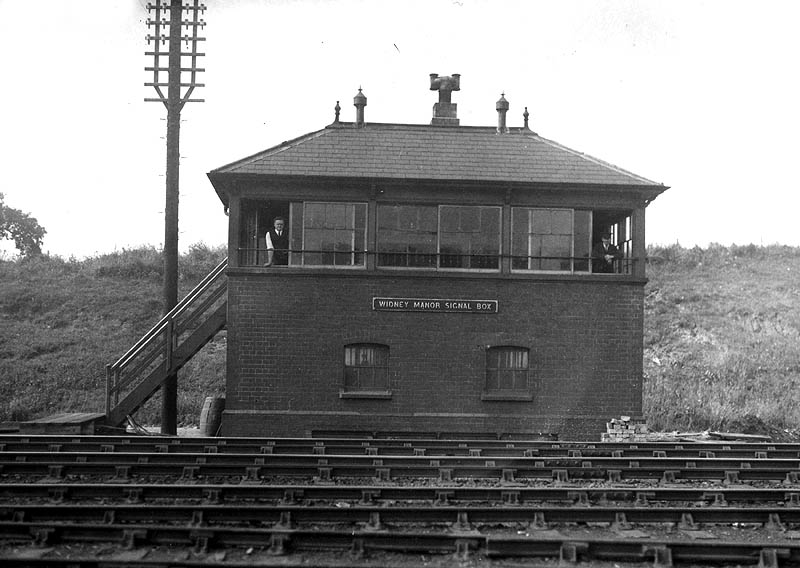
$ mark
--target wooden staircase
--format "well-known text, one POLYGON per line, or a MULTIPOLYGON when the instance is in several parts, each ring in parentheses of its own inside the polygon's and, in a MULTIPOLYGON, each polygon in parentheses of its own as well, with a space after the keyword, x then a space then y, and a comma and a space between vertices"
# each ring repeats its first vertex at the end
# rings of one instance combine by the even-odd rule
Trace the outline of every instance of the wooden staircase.
POLYGON ((226 325, 227 313, 227 279, 224 275, 228 259, 224 260, 127 352, 116 362, 107 366, 106 411, 106 425, 111 426, 120 426, 158 390, 167 377, 175 373, 226 325))

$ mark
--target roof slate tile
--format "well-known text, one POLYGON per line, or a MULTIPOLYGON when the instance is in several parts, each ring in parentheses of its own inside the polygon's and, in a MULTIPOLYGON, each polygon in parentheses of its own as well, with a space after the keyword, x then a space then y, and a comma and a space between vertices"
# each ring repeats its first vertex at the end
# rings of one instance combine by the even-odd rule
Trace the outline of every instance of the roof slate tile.
POLYGON ((357 178, 386 178, 507 182, 542 182, 647 186, 664 186, 601 160, 573 150, 526 130, 517 129, 510 133, 499 135, 493 127, 444 127, 424 125, 370 124, 357 128, 348 123, 338 123, 214 170, 211 174, 230 174, 291 175, 357 178))

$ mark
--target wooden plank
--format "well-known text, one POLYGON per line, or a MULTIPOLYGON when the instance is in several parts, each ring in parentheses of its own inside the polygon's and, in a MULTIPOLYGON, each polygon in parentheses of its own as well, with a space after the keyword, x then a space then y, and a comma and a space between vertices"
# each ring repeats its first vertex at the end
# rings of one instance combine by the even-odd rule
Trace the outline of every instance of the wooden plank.
POLYGON ((94 433, 96 423, 101 422, 105 420, 105 414, 99 413, 60 413, 58 414, 19 423, 19 430, 23 433, 38 433, 40 434, 49 433, 90 434, 94 433))

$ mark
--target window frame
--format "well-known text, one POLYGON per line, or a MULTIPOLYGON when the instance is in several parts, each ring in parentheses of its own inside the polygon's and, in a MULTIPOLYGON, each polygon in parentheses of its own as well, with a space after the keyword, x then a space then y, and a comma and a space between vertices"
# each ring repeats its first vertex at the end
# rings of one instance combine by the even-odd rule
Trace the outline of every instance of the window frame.
POLYGON ((496 345, 486 348, 485 364, 484 387, 481 399, 487 401, 517 401, 524 402, 533 400, 532 387, 533 378, 531 368, 531 352, 530 348, 517 345, 496 345), (524 374, 525 388, 500 388, 500 372, 508 372, 513 374, 512 385, 516 380, 516 373, 524 374), (503 353, 510 353, 517 355, 524 355, 525 367, 502 367, 503 353), (492 357, 497 354, 497 367, 492 366, 492 357), (496 383, 498 387, 492 387, 491 383, 496 383), (492 372, 496 373, 495 377, 491 377, 492 372))
POLYGON ((375 264, 376 269, 381 270, 412 270, 435 271, 439 270, 439 204, 425 203, 379 202, 376 206, 376 219, 375 242, 376 259, 375 264), (381 214, 380 210, 384 207, 403 207, 430 208, 435 210, 436 216, 436 226, 434 236, 435 241, 434 246, 434 251, 430 253, 418 253, 421 255, 429 254, 435 256, 435 265, 429 266, 391 265, 381 263, 381 255, 406 255, 415 254, 407 252, 389 252, 381 250, 381 214))
MULTIPOLYGON (((475 204, 419 203, 406 203, 400 202, 394 203, 382 202, 377 204, 376 211, 376 228, 375 237, 376 261, 376 270, 413 270, 474 273, 502 273, 503 239, 504 227, 503 206, 499 205, 475 204), (442 213, 444 208, 463 208, 488 209, 495 210, 497 217, 497 255, 486 255, 496 257, 497 266, 493 268, 454 267, 442 266, 442 258, 450 254, 442 252, 442 213), (407 255, 411 253, 394 253, 381 251, 380 228, 380 207, 425 207, 436 208, 436 216, 435 251, 436 261, 434 266, 385 265, 380 263, 380 254, 392 254, 407 255)), ((454 255, 460 258, 464 256, 470 257, 475 255, 468 254, 464 255, 454 255)))
POLYGON ((293 249, 292 245, 295 241, 295 223, 290 222, 290 241, 289 266, 297 268, 316 269, 367 270, 367 261, 369 246, 369 203, 364 201, 337 201, 303 200, 303 201, 290 201, 290 219, 294 221, 297 217, 296 208, 300 208, 302 222, 299 227, 300 235, 300 250, 293 249), (307 205, 336 205, 353 206, 353 216, 357 215, 356 206, 363 207, 364 225, 361 229, 364 248, 356 251, 355 244, 356 236, 359 231, 355 226, 355 217, 353 221, 353 229, 345 229, 351 232, 350 239, 351 250, 347 252, 329 251, 334 257, 334 264, 312 264, 306 262, 306 255, 324 254, 320 252, 306 252, 307 210, 307 205), (346 254, 350 256, 352 264, 335 264, 336 255, 346 254), (359 254, 362 262, 356 265, 355 259, 359 254), (293 262, 299 257, 299 262, 293 262))
POLYGON ((558 274, 587 275, 591 274, 591 254, 592 244, 591 237, 593 229, 594 215, 594 210, 581 208, 546 206, 512 206, 510 214, 510 259, 509 268, 511 273, 545 274, 558 274), (541 260, 545 257, 535 257, 531 255, 531 235, 545 233, 530 233, 530 212, 537 210, 542 211, 569 211, 571 217, 569 270, 551 270, 539 268, 530 268, 531 261, 537 259, 541 260), (519 211, 528 212, 525 244, 527 256, 525 256, 528 268, 521 268, 515 267, 514 262, 518 255, 514 249, 516 229, 515 225, 516 219, 515 213, 519 211), (585 259, 575 257, 576 245, 576 237, 581 234, 576 229, 576 212, 582 212, 588 214, 588 225, 586 232, 587 241, 585 244, 587 255, 585 259), (576 269, 576 264, 580 262, 586 262, 587 268, 584 270, 576 269))
POLYGON ((343 345, 342 377, 341 386, 339 394, 340 398, 362 398, 385 399, 391 398, 392 394, 390 383, 389 367, 391 351, 389 345, 373 342, 356 342, 343 345), (366 365, 362 364, 356 364, 348 365, 348 353, 350 349, 358 350, 363 349, 371 349, 375 352, 372 356, 379 355, 379 364, 366 365), (370 369, 372 376, 372 382, 375 383, 375 375, 376 371, 382 372, 382 385, 373 384, 368 387, 364 387, 360 384, 355 387, 348 386, 348 375, 353 371, 361 384, 359 370, 370 369))

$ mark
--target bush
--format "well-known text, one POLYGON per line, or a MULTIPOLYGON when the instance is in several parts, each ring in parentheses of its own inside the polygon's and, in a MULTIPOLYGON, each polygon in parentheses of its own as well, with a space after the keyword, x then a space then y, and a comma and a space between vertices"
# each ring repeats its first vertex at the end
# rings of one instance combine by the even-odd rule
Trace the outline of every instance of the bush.
POLYGON ((192 244, 187 253, 180 258, 179 265, 179 275, 181 279, 196 280, 200 280, 212 271, 225 257, 227 253, 227 247, 223 246, 210 247, 203 243, 192 244))
POLYGON ((150 279, 163 276, 164 268, 163 253, 153 247, 140 247, 142 248, 128 250, 124 249, 120 252, 105 254, 89 261, 95 268, 96 276, 101 277, 106 277, 136 279, 150 279))

